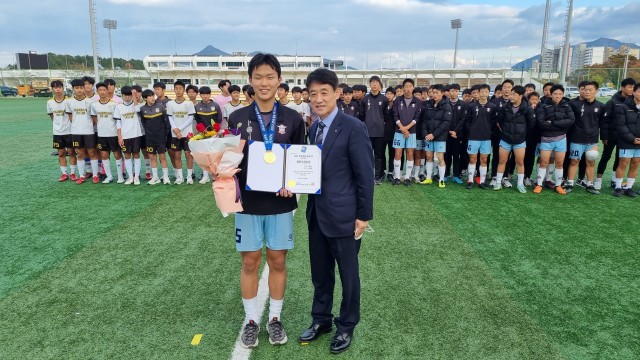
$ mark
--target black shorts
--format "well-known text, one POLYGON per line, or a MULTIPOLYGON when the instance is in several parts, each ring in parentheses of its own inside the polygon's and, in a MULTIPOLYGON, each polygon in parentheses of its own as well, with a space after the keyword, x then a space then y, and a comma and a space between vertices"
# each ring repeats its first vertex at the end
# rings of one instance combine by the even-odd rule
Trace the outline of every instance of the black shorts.
POLYGON ((171 147, 172 141, 172 137, 171 132, 168 132, 166 138, 166 148, 168 149, 172 149, 171 147))
POLYGON ((130 154, 135 153, 139 153, 140 151, 140 137, 136 137, 134 138, 124 139, 124 146, 121 147, 123 152, 126 153, 130 154))
POLYGON ((90 149, 96 148, 97 142, 97 138, 95 134, 85 134, 81 135, 77 134, 72 134, 72 142, 73 148, 77 148, 90 149))
POLYGON ((103 151, 119 152, 121 149, 118 140, 118 136, 113 136, 115 137, 98 137, 98 142, 97 146, 98 150, 103 151))
POLYGON ((166 151, 166 145, 164 144, 146 144, 146 146, 142 148, 149 154, 158 154, 165 153, 166 151))
POLYGON ((69 134, 65 135, 53 135, 53 148, 58 149, 72 148, 72 136, 69 134))
POLYGON ((147 143, 145 134, 144 136, 143 134, 140 138, 140 143, 141 149, 143 149, 148 145, 146 145, 147 143))
POLYGON ((171 149, 175 151, 182 151, 182 150, 186 151, 190 151, 188 144, 189 140, 185 138, 184 137, 180 139, 171 137, 171 149))

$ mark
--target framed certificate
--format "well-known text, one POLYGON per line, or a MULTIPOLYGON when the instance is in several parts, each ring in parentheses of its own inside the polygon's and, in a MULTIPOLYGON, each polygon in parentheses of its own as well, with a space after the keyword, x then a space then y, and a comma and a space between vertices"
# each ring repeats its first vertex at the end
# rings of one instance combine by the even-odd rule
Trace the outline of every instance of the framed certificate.
POLYGON ((284 188, 294 193, 301 194, 321 194, 321 187, 322 166, 321 157, 321 146, 313 145, 296 145, 274 144, 271 152, 267 151, 263 142, 255 141, 250 141, 249 146, 247 167, 247 179, 246 190, 254 191, 277 192, 284 188))

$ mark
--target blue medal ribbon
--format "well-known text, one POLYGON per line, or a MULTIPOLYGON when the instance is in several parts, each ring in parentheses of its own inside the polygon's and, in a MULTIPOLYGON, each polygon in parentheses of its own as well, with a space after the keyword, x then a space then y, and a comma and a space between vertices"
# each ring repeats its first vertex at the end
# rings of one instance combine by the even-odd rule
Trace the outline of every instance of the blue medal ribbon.
POLYGON ((258 105, 254 101, 254 108, 256 115, 258 123, 259 123, 266 151, 272 151, 274 141, 275 127, 277 119, 278 109, 278 103, 276 102, 274 103, 274 107, 272 111, 270 119, 269 130, 267 129, 262 116, 259 109, 258 105))

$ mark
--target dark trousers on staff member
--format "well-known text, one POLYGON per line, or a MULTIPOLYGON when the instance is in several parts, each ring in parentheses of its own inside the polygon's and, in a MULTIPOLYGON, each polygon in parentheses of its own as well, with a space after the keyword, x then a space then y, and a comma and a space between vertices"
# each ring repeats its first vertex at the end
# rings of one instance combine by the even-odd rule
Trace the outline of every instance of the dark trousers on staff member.
POLYGON ((315 210, 312 210, 309 221, 309 247, 312 283, 314 287, 312 310, 313 323, 321 324, 329 327, 334 319, 338 333, 352 333, 360 318, 360 284, 358 255, 361 244, 361 240, 355 240, 353 235, 345 237, 327 237, 320 228, 315 210), (340 316, 333 319, 332 310, 333 304, 333 296, 335 284, 335 266, 337 262, 342 286, 342 302, 340 308, 340 316))

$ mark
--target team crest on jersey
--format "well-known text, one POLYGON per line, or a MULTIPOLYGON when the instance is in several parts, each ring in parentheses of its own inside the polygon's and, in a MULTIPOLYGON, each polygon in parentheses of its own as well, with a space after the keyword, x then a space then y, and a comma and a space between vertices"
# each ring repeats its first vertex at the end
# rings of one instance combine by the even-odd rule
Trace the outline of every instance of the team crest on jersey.
POLYGON ((379 104, 380 107, 382 105, 382 101, 380 101, 379 104))
POLYGON ((286 134, 285 133, 286 127, 285 125, 279 125, 278 128, 279 129, 278 133, 282 135, 286 134))
POLYGON ((354 107, 352 106, 349 108, 352 110, 354 110, 354 107))
POLYGON ((415 108, 415 103, 412 103, 411 106, 413 108, 415 108))
POLYGON ((489 112, 492 110, 489 108, 486 109, 488 113, 489 112))
POLYGON ((595 113, 598 113, 598 110, 600 109, 596 108, 594 110, 595 113))
POLYGON ((458 106, 458 110, 461 110, 461 106, 458 106))
POLYGON ((155 108, 155 112, 158 113, 160 112, 160 109, 159 108, 155 108))

